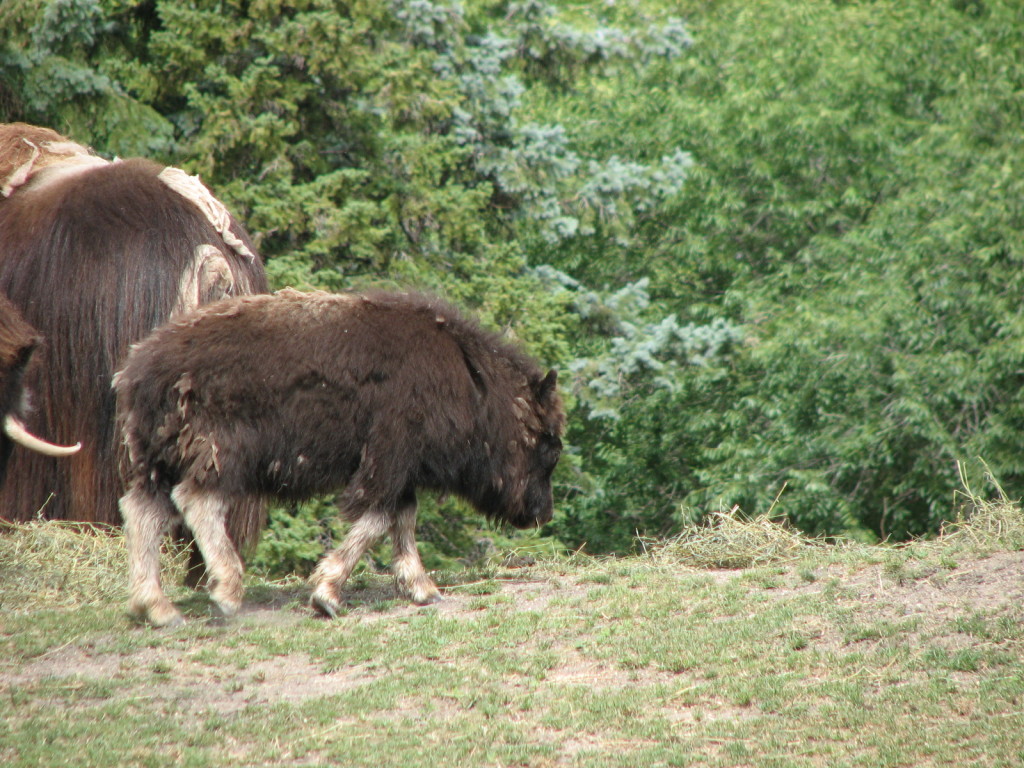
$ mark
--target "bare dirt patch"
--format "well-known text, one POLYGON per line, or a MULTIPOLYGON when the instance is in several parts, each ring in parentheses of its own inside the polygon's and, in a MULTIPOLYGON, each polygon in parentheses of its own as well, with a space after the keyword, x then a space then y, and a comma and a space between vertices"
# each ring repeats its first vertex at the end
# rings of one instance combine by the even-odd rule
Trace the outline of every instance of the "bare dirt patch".
POLYGON ((882 628, 886 625, 914 627, 900 635, 912 644, 923 639, 951 650, 973 644, 974 639, 953 629, 954 623, 975 616, 991 617, 1008 616, 1024 622, 1024 551, 997 553, 950 567, 943 567, 934 563, 910 563, 900 567, 882 565, 860 566, 851 573, 841 564, 829 567, 812 582, 781 588, 775 591, 780 600, 790 595, 833 593, 836 612, 840 617, 804 617, 793 629, 811 637, 816 648, 827 651, 846 647, 857 638, 856 628, 869 629, 862 641, 885 641, 881 638, 872 638, 871 627, 882 628))
POLYGON ((866 611, 883 606, 900 614, 925 613, 940 619, 953 617, 967 611, 986 613, 996 612, 1005 608, 1024 605, 1024 551, 997 553, 953 567, 923 566, 918 573, 911 566, 906 573, 880 565, 862 568, 851 574, 843 573, 841 565, 831 568, 825 577, 794 591, 819 591, 828 588, 828 580, 839 580, 843 602, 862 604, 866 611))
MULTIPOLYGON (((364 664, 327 673, 306 655, 293 653, 247 663, 242 666, 205 661, 196 651, 164 647, 138 649, 129 653, 95 653, 81 647, 65 646, 40 657, 14 671, 0 674, 0 682, 10 687, 50 680, 66 682, 92 680, 114 683, 112 698, 146 698, 175 704, 183 708, 229 714, 251 705, 285 702, 295 702, 342 693, 373 679, 373 675, 364 664)), ((277 621, 277 616, 268 616, 271 621, 277 621)))
MULTIPOLYGON (((113 682, 113 697, 143 697, 164 702, 189 711, 228 714, 252 705, 302 701, 344 693, 375 679, 379 671, 365 664, 329 671, 304 653, 289 653, 242 663, 233 663, 229 649, 194 642, 177 645, 164 643, 125 652, 97 651, 95 646, 64 645, 15 668, 0 666, 0 681, 5 689, 48 680, 97 680, 113 682)), ((860 566, 852 572, 841 565, 828 566, 811 581, 803 581, 793 571, 782 579, 787 584, 771 591, 776 600, 834 589, 838 606, 858 621, 920 619, 918 633, 927 633, 972 612, 990 615, 1006 612, 1024 615, 1024 552, 1003 552, 952 567, 936 567, 910 575, 896 573, 882 565, 860 566)), ((428 610, 452 619, 469 619, 480 616, 482 598, 464 584, 446 588, 443 603, 423 608, 399 601, 391 584, 375 583, 349 593, 348 612, 342 620, 354 624, 392 621, 428 610)), ((555 601, 585 596, 595 585, 584 580, 544 578, 524 574, 523 579, 496 579, 484 596, 497 594, 521 611, 544 611, 555 601)), ((559 663, 545 674, 550 683, 605 688, 626 687, 645 676, 672 677, 650 669, 632 670, 586 658, 567 646, 559 649, 559 663)), ((303 622, 313 615, 304 605, 302 589, 289 589, 247 603, 235 621, 239 633, 303 622)), ((815 647, 838 647, 848 642, 839 623, 824 618, 810 626, 793 627, 813 635, 815 647)), ((743 578, 743 570, 700 571, 713 585, 743 578)), ((690 717, 684 707, 678 717, 690 717)), ((135 632, 153 631, 140 626, 135 632)))

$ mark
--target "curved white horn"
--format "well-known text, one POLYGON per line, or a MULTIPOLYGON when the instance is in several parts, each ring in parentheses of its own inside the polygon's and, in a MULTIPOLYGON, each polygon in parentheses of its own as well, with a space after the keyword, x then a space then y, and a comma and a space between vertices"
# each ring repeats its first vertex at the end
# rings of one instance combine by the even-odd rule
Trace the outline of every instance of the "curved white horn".
POLYGON ((60 457, 75 454, 81 447, 81 442, 71 446, 60 446, 45 441, 33 435, 27 430, 22 422, 13 416, 7 415, 4 422, 4 432, 15 442, 26 448, 48 456, 60 457))

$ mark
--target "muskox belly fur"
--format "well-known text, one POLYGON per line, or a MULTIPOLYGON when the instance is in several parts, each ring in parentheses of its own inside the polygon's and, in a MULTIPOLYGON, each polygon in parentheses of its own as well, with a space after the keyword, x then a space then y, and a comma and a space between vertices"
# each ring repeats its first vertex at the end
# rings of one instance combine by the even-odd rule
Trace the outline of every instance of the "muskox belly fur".
POLYGON ((340 508, 353 525, 341 546, 323 557, 312 575, 312 606, 330 617, 341 608, 341 588, 364 551, 385 534, 391 535, 398 589, 420 605, 439 599, 439 592, 422 567, 414 538, 417 489, 459 494, 487 516, 521 527, 542 525, 552 516, 551 476, 560 454, 564 414, 552 371, 545 375, 531 359, 436 299, 404 293, 357 295, 283 291, 273 295, 224 299, 166 325, 135 347, 115 380, 118 416, 129 455, 128 489, 120 502, 129 550, 130 610, 155 625, 176 625, 183 619, 161 590, 158 558, 162 534, 179 519, 190 529, 207 563, 212 599, 222 614, 232 615, 241 603, 243 566, 225 531, 236 508, 255 498, 303 499, 338 490, 340 508))

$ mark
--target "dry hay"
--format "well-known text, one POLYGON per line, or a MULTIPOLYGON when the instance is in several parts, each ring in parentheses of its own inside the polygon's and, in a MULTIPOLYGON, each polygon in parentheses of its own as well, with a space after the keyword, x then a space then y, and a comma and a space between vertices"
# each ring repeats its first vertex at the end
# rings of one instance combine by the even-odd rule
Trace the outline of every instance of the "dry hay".
POLYGON ((932 542, 924 543, 939 546, 954 546, 958 549, 982 552, 998 549, 1012 551, 1024 550, 1024 511, 1019 500, 1011 500, 985 464, 985 480, 995 489, 995 499, 986 499, 973 491, 968 480, 964 465, 958 462, 961 483, 964 490, 957 492, 958 506, 957 519, 943 525, 939 537, 932 542))
MULTIPOLYGON (((43 607, 73 607, 79 605, 124 601, 127 595, 127 563, 123 533, 114 527, 76 522, 36 520, 26 523, 11 523, 0 520, 0 610, 26 610, 43 607)), ((165 554, 164 567, 181 574, 188 555, 179 549, 172 549, 165 554)))
MULTIPOLYGON (((865 549, 880 550, 877 546, 859 544, 842 539, 832 540, 810 537, 787 526, 784 521, 772 518, 772 511, 754 518, 747 518, 736 506, 728 512, 716 512, 709 515, 703 524, 689 527, 677 536, 664 541, 640 538, 644 551, 655 561, 708 569, 741 569, 793 561, 812 554, 859 551, 865 549)), ((986 480, 995 490, 994 498, 987 499, 972 491, 962 463, 959 467, 963 490, 957 492, 957 519, 944 524, 936 537, 897 544, 890 551, 901 551, 919 558, 953 553, 984 556, 996 551, 1024 551, 1024 512, 1019 501, 1010 500, 986 466, 986 480)))
POLYGON ((641 539, 641 543, 649 556, 660 562, 669 562, 696 568, 713 569, 742 569, 795 560, 812 551, 828 545, 824 540, 811 538, 770 517, 770 513, 750 519, 744 517, 737 506, 728 512, 711 513, 704 524, 687 528, 678 535, 665 541, 641 539))

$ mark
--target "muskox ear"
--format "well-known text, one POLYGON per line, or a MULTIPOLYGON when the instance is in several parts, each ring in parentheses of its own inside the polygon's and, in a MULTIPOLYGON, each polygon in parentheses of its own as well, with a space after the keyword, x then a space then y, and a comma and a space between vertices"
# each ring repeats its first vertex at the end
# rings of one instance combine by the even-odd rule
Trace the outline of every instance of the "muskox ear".
POLYGON ((552 368, 537 386, 535 392, 538 403, 543 403, 549 399, 554 393, 557 385, 557 371, 552 368))

